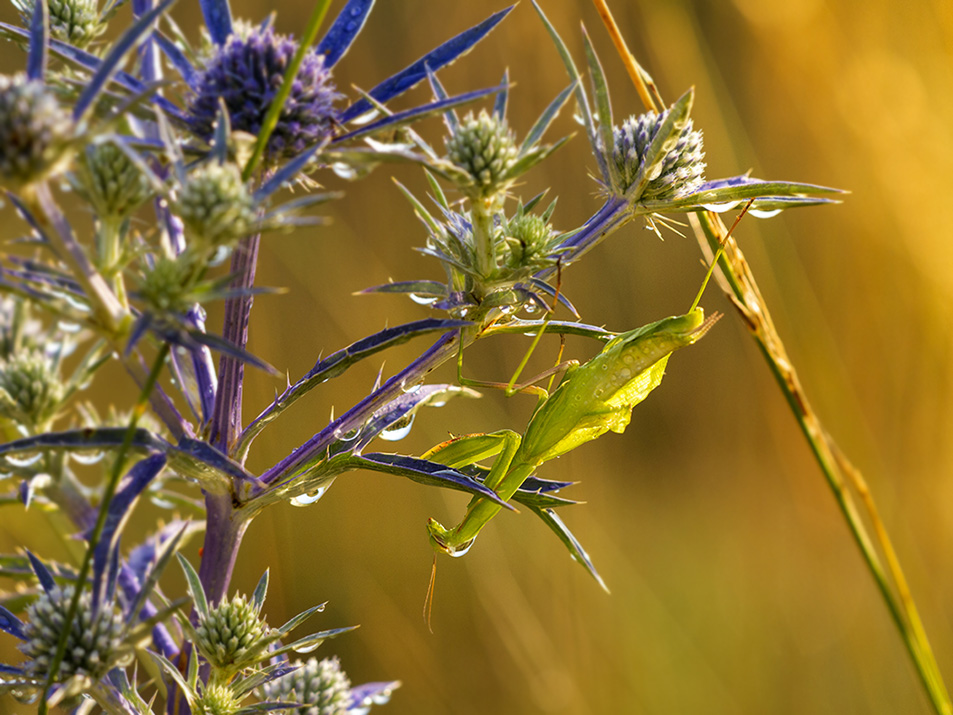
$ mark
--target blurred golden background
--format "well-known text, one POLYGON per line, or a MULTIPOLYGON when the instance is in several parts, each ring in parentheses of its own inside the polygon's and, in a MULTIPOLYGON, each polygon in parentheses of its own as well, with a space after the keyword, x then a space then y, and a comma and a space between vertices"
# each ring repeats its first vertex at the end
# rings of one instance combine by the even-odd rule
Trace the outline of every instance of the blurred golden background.
MULTIPOLYGON (((420 614, 432 563, 424 525, 428 516, 455 524, 467 498, 375 474, 347 474, 311 508, 278 507, 256 519, 247 536, 232 585, 248 593, 266 567, 273 578, 266 610, 273 625, 320 601, 330 602, 315 629, 361 623, 361 630, 325 644, 317 654, 338 654, 353 681, 400 679, 403 684, 383 713, 546 713, 576 715, 603 713, 926 713, 930 709, 886 609, 783 399, 730 303, 712 285, 701 304, 728 315, 702 343, 673 357, 663 384, 636 412, 625 436, 610 435, 544 467, 543 477, 580 481, 566 495, 588 502, 561 512, 613 591, 605 595, 532 514, 503 515, 490 524, 466 559, 438 562, 432 635, 420 614)), ((844 450, 867 477, 902 560, 942 669, 953 684, 953 398, 952 378, 953 231, 947 221, 953 192, 953 7, 947 0, 917 2, 789 0, 616 2, 610 4, 631 47, 669 101, 695 86, 694 122, 705 134, 709 179, 740 174, 824 184, 851 190, 841 206, 791 211, 769 220, 745 219, 737 233, 813 405, 844 450)), ((382 168, 328 209, 333 225, 265 239, 259 284, 287 286, 289 295, 260 297, 253 312, 250 349, 296 378, 325 354, 388 325, 428 316, 428 310, 400 297, 351 295, 389 279, 442 278, 438 264, 411 250, 425 239, 410 207, 388 178, 392 173, 422 196, 427 187, 419 168, 382 168)), ((688 308, 704 274, 695 240, 665 231, 663 241, 633 222, 564 274, 563 287, 586 321, 624 330, 688 308)), ((568 79, 531 4, 522 3, 482 44, 440 76, 451 93, 495 84, 508 66, 514 83, 509 117, 520 138, 568 79)), ((380 0, 363 33, 335 74, 340 89, 367 88, 504 4, 380 0)), ((519 189, 525 199, 548 186, 559 200, 554 223, 563 230, 578 226, 599 207, 588 144, 566 110, 549 135, 578 134, 519 189)), ((369 390, 380 364, 370 361, 318 390, 259 439, 249 466, 265 469, 369 390)), ((454 433, 524 427, 534 401, 491 394, 419 414, 413 433, 395 449, 417 454, 454 433)), ((581 65, 580 19, 592 34, 609 78, 617 120, 642 110, 591 4, 581 0, 542 3, 581 65)), ((487 379, 508 379, 529 340, 516 338, 477 345, 466 372, 487 379)), ((23 545, 56 556, 55 538, 39 541, 34 521, 9 508, 0 516, 0 551, 23 545)), ((248 377, 245 417, 250 420, 282 385, 260 373, 248 377)), ((276 22, 282 32, 302 27, 310 6, 285 3, 276 22)), ((391 374, 428 343, 422 339, 386 354, 385 375, 391 374)), ((258 21, 276 5, 233 0, 234 14, 258 21)), ((186 29, 198 27, 197 4, 181 2, 173 14, 186 29)), ((586 359, 595 347, 570 340, 567 354, 586 359)), ((23 57, 4 47, 5 71, 23 67, 23 57)), ((555 340, 537 351, 539 367, 555 359, 555 340)), ((3 638, 0 659, 17 659, 10 638, 3 638)), ((432 120, 423 131, 438 142, 440 124, 432 120)), ((454 381, 447 366, 432 379, 454 381)), ((421 88, 407 102, 427 99, 421 88)))

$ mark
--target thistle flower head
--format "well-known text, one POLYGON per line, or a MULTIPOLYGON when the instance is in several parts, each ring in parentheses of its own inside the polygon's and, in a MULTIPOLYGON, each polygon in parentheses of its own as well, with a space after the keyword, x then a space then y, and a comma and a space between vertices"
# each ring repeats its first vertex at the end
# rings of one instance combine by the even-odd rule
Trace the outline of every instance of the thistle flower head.
POLYGON ((209 162, 191 172, 182 186, 174 206, 174 212, 182 219, 190 238, 206 247, 226 245, 249 233, 256 223, 256 211, 254 198, 242 178, 240 170, 234 164, 209 162))
MULTIPOLYGON (((290 37, 276 33, 271 26, 250 28, 246 25, 237 25, 238 29, 215 51, 192 87, 188 109, 193 130, 201 137, 210 140, 219 111, 219 102, 223 101, 228 112, 232 129, 256 135, 260 132, 265 115, 282 82, 284 74, 298 47, 297 42, 290 37)), ((268 142, 267 156, 272 161, 295 155, 329 135, 336 117, 334 103, 338 96, 330 79, 330 72, 324 66, 324 56, 311 50, 306 54, 288 99, 281 110, 278 123, 268 142)))
MULTIPOLYGON (((704 157, 701 132, 693 130, 692 121, 688 118, 673 146, 656 166, 640 199, 645 200, 663 200, 679 198, 696 190, 704 182, 704 157)), ((613 130, 614 143, 611 159, 614 163, 621 179, 621 187, 612 187, 623 194, 637 178, 647 149, 668 115, 669 109, 659 114, 649 111, 637 117, 631 116, 613 130)))
MULTIPOLYGON (((125 625, 121 611, 112 604, 105 605, 94 612, 90 592, 86 591, 81 595, 76 618, 70 623, 66 650, 58 671, 58 680, 64 680, 77 675, 99 680, 116 664, 123 645, 122 641, 125 625)), ((72 584, 42 592, 34 603, 29 606, 24 634, 27 640, 19 647, 30 660, 25 667, 26 672, 37 679, 45 678, 56 650, 60 635, 67 626, 66 618, 74 592, 72 584)))
POLYGON ((482 109, 476 118, 470 112, 458 123, 446 141, 446 147, 450 161, 469 175, 478 194, 488 196, 505 189, 511 179, 509 171, 520 157, 514 134, 503 119, 482 109))
POLYGON ((40 81, 28 79, 23 73, 12 76, 0 75, 0 183, 9 188, 16 190, 23 186, 45 178, 57 168, 73 135, 73 123, 69 114, 60 104, 52 90, 40 81))
POLYGON ((192 304, 190 279, 193 269, 192 261, 188 260, 192 254, 185 253, 175 258, 161 257, 155 261, 153 267, 142 276, 139 288, 139 295, 154 313, 161 314, 173 313, 177 314, 184 313, 192 304))
POLYGON ((225 684, 212 683, 205 688, 200 697, 194 710, 199 715, 234 715, 241 707, 241 698, 237 696, 229 685, 225 684))
MULTIPOLYGON (((105 26, 97 7, 97 0, 46 0, 49 8, 49 21, 50 33, 53 38, 70 44, 81 49, 85 48, 104 32, 105 26)), ((19 12, 24 25, 30 26, 37 0, 12 0, 19 12)))
POLYGON ((20 424, 31 427, 42 426, 53 418, 63 398, 66 389, 59 376, 55 361, 40 350, 36 349, 23 349, 12 353, 6 358, 0 357, 0 416, 20 424))
POLYGON ((230 672, 237 671, 258 661, 266 644, 264 640, 272 631, 259 614, 260 605, 248 600, 245 596, 235 595, 230 602, 226 600, 216 607, 210 610, 207 617, 202 618, 196 629, 196 647, 212 666, 230 672))
POLYGON ((346 715, 352 702, 350 680, 341 668, 337 656, 321 660, 310 658, 294 671, 261 686, 264 699, 271 701, 304 703, 305 707, 298 708, 288 711, 297 715, 346 715))
POLYGON ((530 213, 519 212, 506 222, 502 232, 505 245, 504 259, 506 268, 510 271, 519 271, 523 269, 536 270, 554 262, 551 256, 557 234, 544 217, 530 213))
POLYGON ((81 153, 72 181, 74 187, 91 205, 99 217, 126 218, 151 196, 152 189, 147 178, 120 148, 111 143, 101 143, 88 146, 85 152, 81 153))

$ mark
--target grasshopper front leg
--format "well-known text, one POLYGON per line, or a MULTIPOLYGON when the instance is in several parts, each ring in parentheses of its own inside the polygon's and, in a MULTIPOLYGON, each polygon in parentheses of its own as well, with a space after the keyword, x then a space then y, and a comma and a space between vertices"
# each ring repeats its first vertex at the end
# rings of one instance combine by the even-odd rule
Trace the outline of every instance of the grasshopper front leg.
MULTIPOLYGON (((463 437, 440 445, 423 456, 427 459, 433 459, 453 469, 473 464, 481 459, 499 454, 484 482, 487 487, 494 489, 503 500, 507 500, 514 494, 528 474, 522 469, 513 469, 513 460, 519 449, 522 437, 509 429, 493 433, 463 437)), ((431 544, 436 552, 456 557, 462 556, 469 550, 482 527, 500 510, 500 506, 481 498, 473 498, 463 519, 455 528, 448 529, 433 518, 429 519, 427 526, 431 544)))

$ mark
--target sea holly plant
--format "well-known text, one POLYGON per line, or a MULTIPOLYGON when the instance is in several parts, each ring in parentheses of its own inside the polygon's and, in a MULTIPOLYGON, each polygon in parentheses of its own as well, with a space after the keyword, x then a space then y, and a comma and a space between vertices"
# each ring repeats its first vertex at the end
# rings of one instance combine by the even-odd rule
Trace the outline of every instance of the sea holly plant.
POLYGON ((281 710, 325 714, 363 711, 388 699, 396 680, 353 687, 335 657, 292 661, 348 627, 290 640, 290 632, 322 607, 317 606, 273 629, 263 616, 267 574, 250 597, 230 594, 231 577, 248 524, 263 510, 277 503, 316 504, 339 476, 370 470, 471 495, 465 519, 451 530, 432 519, 425 532, 436 552, 462 556, 496 513, 524 505, 554 531, 571 556, 602 584, 592 560, 556 510, 577 503, 561 494, 570 484, 541 477, 547 462, 629 423, 631 412, 660 382, 671 354, 700 340, 718 319, 699 308, 618 334, 582 321, 561 288, 564 270, 619 226, 640 215, 658 231, 666 215, 747 204, 750 213, 766 216, 784 208, 832 203, 837 191, 809 184, 759 181, 746 176, 706 181, 701 133, 690 124, 691 91, 666 109, 614 124, 605 81, 588 38, 586 43, 593 104, 565 46, 541 13, 569 72, 569 85, 544 108, 521 140, 507 113, 511 81, 450 95, 437 74, 470 50, 511 12, 507 7, 450 39, 391 77, 348 98, 332 76, 374 8, 373 0, 347 0, 320 41, 317 36, 330 2, 318 2, 300 38, 281 35, 271 22, 234 19, 225 0, 203 0, 204 44, 192 46, 173 19, 173 1, 133 0, 131 26, 104 34, 117 3, 98 9, 82 0, 17 4, 24 25, 0 24, 0 34, 25 48, 26 72, 0 77, 0 181, 22 220, 0 265, 0 487, 0 504, 63 525, 81 547, 61 562, 24 552, 3 558, 0 575, 17 583, 3 598, 0 629, 22 643, 23 662, 0 665, 0 691, 47 709, 90 701, 109 713, 199 712, 214 715, 281 710), (245 369, 278 371, 246 349, 254 296, 269 288, 254 283, 262 235, 321 223, 316 206, 346 197, 346 184, 394 161, 423 165, 432 196, 423 200, 399 186, 423 227, 423 253, 440 261, 444 275, 371 287, 365 293, 409 293, 428 315, 361 338, 327 355, 242 424, 245 369), (258 437, 302 398, 363 360, 421 336, 435 341, 418 356, 372 388, 274 465, 255 473, 245 465, 258 437), (553 225, 557 202, 516 195, 523 176, 568 140, 546 138, 572 100, 594 150, 605 204, 579 227, 562 231, 553 225), (589 361, 569 360, 546 372, 566 372, 551 393, 536 383, 477 381, 464 377, 463 355, 474 342, 505 333, 578 335, 594 339, 601 348, 589 361), (507 429, 452 439, 419 455, 396 453, 378 445, 406 436, 422 408, 479 395, 474 386, 537 395, 540 403, 522 433, 507 429), (81 401, 83 391, 110 361, 122 366, 139 397, 107 408, 81 401), (140 544, 122 541, 145 499, 170 513, 140 544), (159 583, 174 555, 185 574, 186 592, 171 598, 159 583), (67 216, 58 189, 66 181, 93 216, 67 216), (407 90, 426 81, 433 99, 410 109, 396 104, 407 90), (427 374, 448 360, 458 363, 458 382, 429 384, 427 374), (441 115, 447 135, 432 142, 414 124, 441 115), (197 570, 178 551, 198 534, 204 540, 197 570), (208 327, 204 304, 224 301, 224 325, 208 327))

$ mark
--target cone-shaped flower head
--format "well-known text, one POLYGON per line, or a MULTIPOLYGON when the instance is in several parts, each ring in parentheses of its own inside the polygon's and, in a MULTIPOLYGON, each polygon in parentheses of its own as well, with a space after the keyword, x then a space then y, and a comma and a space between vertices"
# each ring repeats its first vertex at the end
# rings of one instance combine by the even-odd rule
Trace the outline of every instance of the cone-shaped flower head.
POLYGON ((153 312, 160 315, 170 313, 177 314, 184 313, 195 301, 190 295, 190 282, 193 270, 192 254, 184 253, 175 258, 163 257, 158 258, 152 268, 146 271, 140 281, 139 294, 153 312))
POLYGON ((259 658, 264 644, 263 639, 271 633, 271 629, 259 616, 259 606, 245 597, 236 594, 231 601, 224 601, 218 606, 210 610, 207 618, 201 619, 196 629, 197 640, 195 645, 212 666, 230 672, 235 671, 252 664, 259 658))
MULTIPOLYGON (((81 49, 85 48, 104 32, 105 25, 97 8, 97 0, 46 0, 49 8, 49 21, 50 33, 53 38, 70 44, 81 49)), ((36 0, 12 0, 20 14, 23 25, 30 26, 34 12, 36 0)))
POLYGON ((229 685, 212 683, 202 693, 196 705, 195 712, 199 715, 233 715, 241 709, 241 698, 237 697, 229 685))
POLYGON ((34 349, 24 349, 10 354, 8 358, 0 358, 0 416, 29 427, 41 427, 54 416, 65 392, 65 388, 59 376, 53 360, 41 351, 34 349))
POLYGON ((233 164, 221 164, 210 162, 191 172, 182 186, 173 210, 182 220, 191 239, 198 241, 206 247, 227 244, 249 233, 255 224, 256 216, 254 199, 242 178, 240 170, 233 164))
MULTIPOLYGON (((258 135, 269 107, 281 85, 284 74, 298 47, 297 42, 290 37, 276 33, 270 26, 249 28, 236 23, 237 30, 215 52, 193 86, 188 108, 194 132, 210 140, 219 110, 219 101, 223 101, 228 112, 232 129, 258 135)), ((324 55, 311 51, 306 55, 294 83, 291 93, 282 110, 275 130, 268 141, 267 156, 272 161, 295 155, 329 135, 336 117, 333 103, 338 97, 330 80, 330 72, 324 68, 324 55)))
POLYGON ((73 134, 73 123, 70 115, 60 104, 53 92, 40 81, 30 80, 23 73, 12 76, 0 76, 0 184, 15 191, 24 185, 43 179, 57 167, 73 134))
POLYGON ((262 688, 265 699, 269 701, 294 702, 303 703, 308 706, 288 711, 296 715, 346 715, 352 700, 350 692, 350 680, 341 668, 337 656, 319 660, 311 657, 295 671, 265 684, 262 688))
MULTIPOLYGON (((704 156, 701 131, 694 131, 689 118, 674 144, 657 166, 639 199, 644 200, 662 200, 679 198, 697 189, 704 182, 704 156)), ((668 114, 667 109, 660 114, 649 111, 637 117, 633 116, 625 120, 621 126, 613 129, 614 143, 612 158, 619 172, 622 184, 620 193, 624 193, 636 179, 646 151, 668 114)))
MULTIPOLYGON (((87 676, 97 681, 117 664, 116 657, 122 646, 122 637, 125 625, 121 612, 112 604, 102 606, 97 613, 93 613, 91 594, 87 591, 81 595, 77 615, 70 625, 66 650, 58 671, 58 680, 64 680, 76 675, 87 676)), ((31 659, 24 668, 34 677, 41 679, 47 677, 48 669, 55 653, 60 635, 66 626, 66 617, 74 592, 73 586, 68 585, 43 592, 27 610, 26 641, 19 648, 31 659)))
POLYGON ((147 178, 120 148, 111 143, 92 144, 80 155, 72 182, 74 186, 90 203, 100 218, 112 217, 123 219, 132 213, 151 196, 152 190, 147 178))
POLYGON ((551 255, 556 234, 545 218, 535 214, 521 212, 505 223, 503 235, 506 249, 504 254, 507 268, 514 272, 521 269, 537 270, 551 264, 554 260, 551 255))
POLYGON ((455 128, 446 141, 448 156, 451 162, 469 174, 478 192, 488 196, 505 189, 510 179, 508 172, 518 159, 519 152, 513 132, 507 126, 505 121, 482 110, 476 118, 470 112, 455 128))

